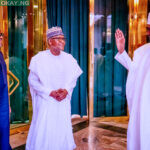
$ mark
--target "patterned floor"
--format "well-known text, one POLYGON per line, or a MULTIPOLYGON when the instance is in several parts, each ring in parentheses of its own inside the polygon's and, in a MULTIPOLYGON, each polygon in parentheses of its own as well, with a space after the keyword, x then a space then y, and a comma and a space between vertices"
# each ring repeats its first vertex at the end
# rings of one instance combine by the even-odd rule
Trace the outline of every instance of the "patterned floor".
MULTIPOLYGON (((92 121, 89 125, 89 122, 84 120, 84 121, 81 122, 77 124, 74 124, 73 127, 74 136, 77 147, 75 150, 126 150, 126 138, 127 126, 127 122, 123 123, 109 122, 102 122, 92 121)), ((14 135, 11 136, 10 139, 12 147, 15 150, 25 150, 25 143, 28 131, 27 131, 14 135), (18 145, 20 142, 20 146, 18 145)))

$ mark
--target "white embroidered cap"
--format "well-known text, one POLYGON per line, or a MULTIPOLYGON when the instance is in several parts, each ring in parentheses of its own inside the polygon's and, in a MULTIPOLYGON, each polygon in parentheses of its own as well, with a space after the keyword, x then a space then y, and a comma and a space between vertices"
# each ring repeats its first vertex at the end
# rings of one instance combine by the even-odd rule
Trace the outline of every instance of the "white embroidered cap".
POLYGON ((62 31, 61 27, 56 27, 58 26, 54 27, 53 27, 47 30, 47 39, 48 39, 55 36, 60 35, 64 35, 62 31))

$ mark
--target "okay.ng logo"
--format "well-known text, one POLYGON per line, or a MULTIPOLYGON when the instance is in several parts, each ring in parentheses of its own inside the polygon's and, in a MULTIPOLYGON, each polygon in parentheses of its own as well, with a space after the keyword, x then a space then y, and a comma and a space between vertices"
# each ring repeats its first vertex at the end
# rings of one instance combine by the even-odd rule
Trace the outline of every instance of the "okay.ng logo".
POLYGON ((0 6, 30 6, 30 0, 0 0, 0 6))

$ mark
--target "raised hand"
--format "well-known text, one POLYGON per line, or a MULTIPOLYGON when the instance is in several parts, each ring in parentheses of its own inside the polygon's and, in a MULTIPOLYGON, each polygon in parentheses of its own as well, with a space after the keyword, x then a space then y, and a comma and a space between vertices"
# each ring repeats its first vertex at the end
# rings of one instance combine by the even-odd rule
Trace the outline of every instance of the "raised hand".
POLYGON ((119 29, 117 29, 115 33, 116 45, 119 53, 122 53, 125 49, 125 38, 123 32, 119 29))

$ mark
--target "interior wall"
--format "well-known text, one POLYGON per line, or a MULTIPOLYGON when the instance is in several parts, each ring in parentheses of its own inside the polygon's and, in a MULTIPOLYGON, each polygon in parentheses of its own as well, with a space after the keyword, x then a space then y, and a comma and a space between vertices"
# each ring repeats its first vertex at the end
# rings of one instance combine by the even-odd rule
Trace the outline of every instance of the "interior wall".
POLYGON ((146 31, 147 17, 148 11, 147 13, 148 4, 148 0, 129 0, 129 37, 128 44, 129 54, 132 58, 133 56, 134 50, 135 50, 139 47, 143 45, 147 42, 146 35, 146 31))

